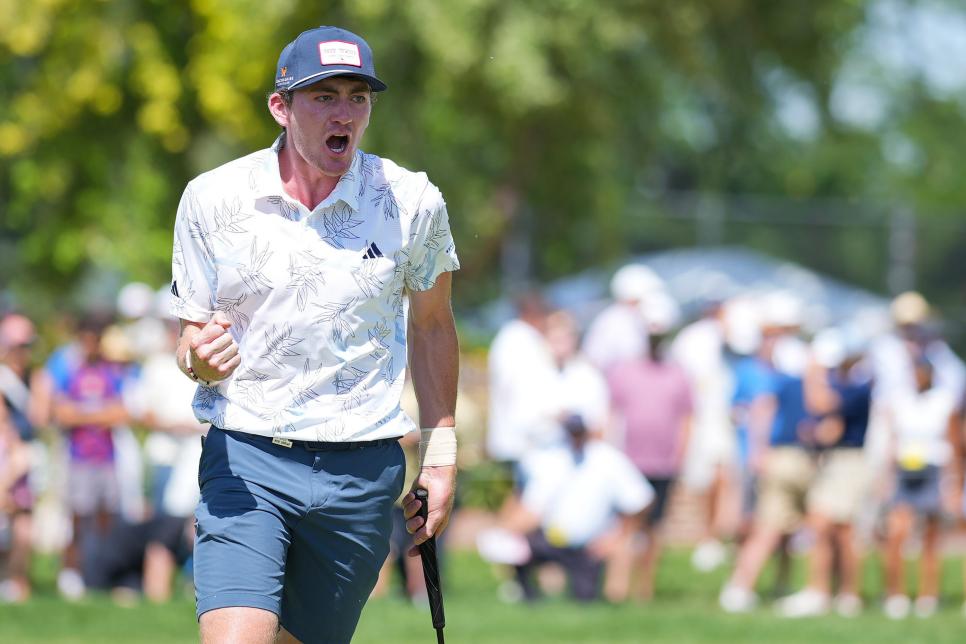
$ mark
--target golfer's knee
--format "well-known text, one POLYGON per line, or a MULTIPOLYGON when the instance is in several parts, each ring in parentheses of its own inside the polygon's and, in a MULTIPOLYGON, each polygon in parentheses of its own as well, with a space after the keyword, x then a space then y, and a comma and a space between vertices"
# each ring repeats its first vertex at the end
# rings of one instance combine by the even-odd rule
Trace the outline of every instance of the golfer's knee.
MULTIPOLYGON (((227 607, 208 611, 202 614, 199 621, 202 644, 274 644, 279 633, 279 624, 277 615, 267 610, 249 607, 227 607)), ((281 639, 277 641, 290 642, 298 641, 281 639)))

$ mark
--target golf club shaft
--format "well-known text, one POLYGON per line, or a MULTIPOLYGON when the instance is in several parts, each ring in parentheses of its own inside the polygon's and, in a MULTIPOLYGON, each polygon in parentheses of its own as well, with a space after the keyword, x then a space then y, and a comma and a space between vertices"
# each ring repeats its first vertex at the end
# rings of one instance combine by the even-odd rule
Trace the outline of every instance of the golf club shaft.
MULTIPOLYGON (((436 630, 438 644, 443 644, 443 629, 445 625, 445 619, 440 581, 436 537, 431 537, 419 546, 427 593, 433 625, 436 630)), ((422 502, 417 514, 426 521, 428 514, 428 492, 424 489, 420 488, 415 491, 416 497, 422 502)))

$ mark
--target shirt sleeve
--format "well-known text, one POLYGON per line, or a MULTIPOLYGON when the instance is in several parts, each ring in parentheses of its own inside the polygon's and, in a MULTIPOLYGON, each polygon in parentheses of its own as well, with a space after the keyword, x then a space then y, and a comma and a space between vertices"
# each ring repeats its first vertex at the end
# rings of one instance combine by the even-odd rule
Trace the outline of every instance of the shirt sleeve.
POLYGON ((416 291, 423 291, 432 288, 441 273, 460 269, 456 253, 455 244, 451 233, 446 206, 438 190, 430 185, 427 189, 428 197, 424 197, 414 217, 409 240, 409 257, 405 270, 405 279, 407 288, 416 291))
POLYGON ((210 231, 206 216, 189 183, 182 196, 177 213, 174 232, 174 244, 172 256, 172 273, 170 313, 175 317, 201 323, 209 321, 215 306, 214 297, 217 290, 217 275, 210 231))

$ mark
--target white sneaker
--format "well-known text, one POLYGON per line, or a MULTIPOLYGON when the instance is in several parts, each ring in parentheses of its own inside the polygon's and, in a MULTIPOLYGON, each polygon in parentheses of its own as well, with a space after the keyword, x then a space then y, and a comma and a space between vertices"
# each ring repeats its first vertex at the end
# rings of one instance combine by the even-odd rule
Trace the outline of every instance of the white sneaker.
POLYGON ((914 612, 917 617, 924 618, 932 617, 937 611, 938 607, 938 598, 930 596, 920 596, 915 600, 914 607, 914 612))
POLYGON ((722 565, 725 561, 727 554, 726 548, 720 541, 714 540, 709 540, 700 543, 693 552, 691 558, 692 566, 697 570, 703 572, 710 572, 722 565))
POLYGON ((751 611, 758 606, 758 596, 752 591, 731 585, 726 585, 722 590, 719 596, 719 604, 724 611, 728 613, 746 613, 751 611))
POLYGON ((908 596, 904 595, 893 595, 886 598, 883 608, 885 614, 888 618, 897 620, 906 618, 910 611, 911 602, 908 596))
POLYGON ((80 600, 85 594, 86 589, 82 577, 78 571, 74 569, 62 569, 58 575, 57 582, 57 586, 60 593, 65 599, 72 601, 80 600))
POLYGON ((831 599, 829 595, 815 590, 807 588, 782 599, 777 603, 777 609, 779 614, 784 617, 795 618, 818 616, 827 614, 831 607, 831 599))
POLYGON ((861 614, 863 607, 862 599, 857 594, 838 594, 833 601, 835 610, 839 616, 847 618, 854 618, 861 614))

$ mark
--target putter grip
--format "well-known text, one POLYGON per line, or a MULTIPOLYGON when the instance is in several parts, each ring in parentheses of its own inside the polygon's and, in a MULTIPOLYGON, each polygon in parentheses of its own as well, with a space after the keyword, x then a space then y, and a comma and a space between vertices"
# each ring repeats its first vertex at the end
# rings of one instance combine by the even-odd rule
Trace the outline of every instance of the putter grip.
MULTIPOLYGON (((435 537, 431 537, 420 545, 419 550, 423 567, 424 576, 431 613, 433 628, 440 629, 445 626, 445 620, 440 582, 436 543, 435 537)), ((415 496, 422 502, 417 514, 426 520, 428 513, 428 491, 419 487, 415 492, 415 496)))

